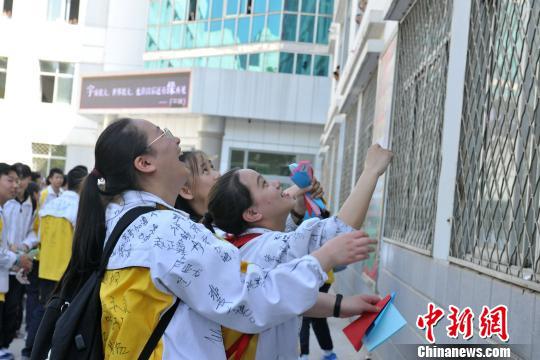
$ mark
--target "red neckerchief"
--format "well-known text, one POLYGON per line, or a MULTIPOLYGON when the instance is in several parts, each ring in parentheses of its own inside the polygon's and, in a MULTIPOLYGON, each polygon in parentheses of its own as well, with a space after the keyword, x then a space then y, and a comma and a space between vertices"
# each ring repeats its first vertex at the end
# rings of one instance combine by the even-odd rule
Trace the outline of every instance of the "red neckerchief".
POLYGON ((248 233, 238 236, 238 237, 232 234, 227 234, 225 235, 225 239, 235 246, 240 249, 243 246, 255 238, 261 235, 263 235, 259 233, 248 233))

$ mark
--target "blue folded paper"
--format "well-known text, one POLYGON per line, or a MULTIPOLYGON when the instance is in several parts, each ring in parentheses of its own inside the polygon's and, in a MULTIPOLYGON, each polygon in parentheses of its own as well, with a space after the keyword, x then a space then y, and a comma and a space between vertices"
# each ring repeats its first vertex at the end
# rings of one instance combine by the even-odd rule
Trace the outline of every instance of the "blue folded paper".
POLYGON ((393 304, 393 301, 395 297, 395 291, 391 296, 390 300, 377 317, 371 326, 367 330, 365 335, 362 339, 363 344, 367 347, 368 351, 372 351, 403 327, 406 325, 406 321, 397 309, 393 304))

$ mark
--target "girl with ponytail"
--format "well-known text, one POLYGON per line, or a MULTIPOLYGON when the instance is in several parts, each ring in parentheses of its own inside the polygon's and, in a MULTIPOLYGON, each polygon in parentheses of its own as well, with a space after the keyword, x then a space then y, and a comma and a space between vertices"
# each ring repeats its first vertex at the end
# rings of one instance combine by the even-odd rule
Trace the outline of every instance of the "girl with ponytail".
POLYGON ((99 137, 95 150, 95 168, 88 177, 81 192, 78 218, 75 231, 72 260, 61 282, 61 287, 78 287, 99 263, 104 244, 121 217, 134 207, 151 206, 157 210, 139 216, 122 234, 109 260, 100 291, 102 308, 101 329, 105 358, 114 357, 120 352, 131 358, 137 358, 160 318, 179 298, 181 301, 153 354, 153 358, 176 359, 226 359, 220 332, 222 325, 242 332, 257 333, 304 312, 316 301, 318 290, 326 278, 325 272, 334 266, 353 262, 363 258, 362 246, 356 237, 350 234, 338 237, 310 255, 267 269, 257 265, 243 263, 237 248, 218 239, 202 225, 192 221, 187 213, 174 208, 178 192, 188 179, 189 172, 180 160, 180 140, 169 131, 144 120, 121 119, 108 126, 99 137), (296 292, 294 298, 289 297, 291 288, 296 292))
MULTIPOLYGON (((303 200, 303 193, 310 189, 304 189, 294 198, 289 191, 281 192, 278 182, 270 184, 257 173, 252 170, 233 169, 220 178, 205 153, 199 152, 182 156, 190 172, 190 180, 181 188, 177 208, 186 211, 200 219, 203 211, 208 210, 201 221, 206 227, 224 237, 240 249, 242 260, 270 268, 315 250, 327 241, 343 232, 352 232, 352 228, 335 217, 332 221, 309 220, 309 226, 302 226, 295 232, 297 228, 291 218, 302 219, 305 211, 303 200), (250 188, 240 176, 246 174, 249 185, 250 174, 256 175, 257 188, 250 188), (259 222, 255 225, 246 220, 258 215, 259 222), (266 226, 257 226, 262 218, 269 221, 266 226), (209 191, 209 183, 214 185, 209 191), (260 213, 254 215, 254 210, 260 213)), ((297 316, 292 318, 255 336, 224 328, 222 332, 227 353, 239 359, 264 358, 282 358, 286 359, 298 357, 297 336, 299 325, 297 316), (249 344, 241 347, 240 343, 249 344)), ((303 314, 310 317, 325 317, 334 316, 347 317, 361 314, 366 311, 376 311, 374 304, 379 301, 379 297, 371 295, 359 295, 347 297, 339 300, 340 295, 320 293, 314 306, 303 314), (340 311, 335 315, 336 302, 340 311)), ((370 154, 370 158, 376 157, 376 163, 382 163, 383 171, 389 160, 385 158, 387 152, 381 149, 374 149, 370 154)), ((358 236, 362 238, 365 254, 373 250, 367 246, 372 242, 359 231, 358 236)), ((362 201, 366 211, 371 194, 362 201)), ((364 177, 359 186, 369 186, 370 181, 366 181, 364 177)), ((322 189, 317 185, 316 193, 322 194, 322 189)))

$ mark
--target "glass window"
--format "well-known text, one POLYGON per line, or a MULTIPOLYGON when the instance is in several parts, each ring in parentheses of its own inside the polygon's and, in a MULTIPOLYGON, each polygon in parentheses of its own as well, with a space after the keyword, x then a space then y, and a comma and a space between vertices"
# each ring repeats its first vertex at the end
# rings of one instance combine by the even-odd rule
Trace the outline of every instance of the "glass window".
POLYGON ((7 58, 5 57, 0 57, 0 99, 4 98, 5 96, 6 79, 7 65, 7 58))
POLYGON ((264 71, 269 72, 278 72, 279 62, 279 53, 277 52, 271 52, 269 53, 265 53, 264 60, 264 71))
POLYGON ((314 64, 313 75, 318 76, 328 76, 329 60, 329 56, 327 56, 315 55, 314 62, 314 64))
POLYGON ((289 11, 298 12, 298 4, 299 0, 285 0, 285 8, 284 6, 285 11, 289 11))
POLYGON ((242 17, 238 19, 237 39, 237 43, 244 44, 248 43, 249 38, 250 18, 251 17, 242 17))
POLYGON ((153 51, 158 50, 157 43, 158 35, 157 37, 158 33, 157 27, 149 27, 147 33, 147 37, 146 50, 149 51, 153 51))
POLYGON ((238 1, 240 0, 227 0, 227 7, 226 14, 229 15, 234 15, 238 14, 238 1))
POLYGON ((41 76, 40 81, 41 79, 41 87, 42 97, 41 101, 47 103, 53 103, 54 99, 54 89, 55 77, 53 76, 41 76))
POLYGON ((306 42, 310 43, 313 42, 314 28, 315 17, 313 16, 308 16, 302 15, 300 20, 299 41, 302 42, 306 42))
POLYGON ((170 59, 171 67, 176 68, 182 67, 181 66, 182 63, 180 59, 172 59, 171 61, 170 59))
POLYGON ((242 150, 231 150, 230 168, 245 168, 244 161, 245 152, 242 150))
POLYGON ((171 36, 171 49, 181 49, 183 45, 184 31, 185 25, 174 25, 173 27, 172 25, 171 36))
POLYGON ((322 14, 327 14, 331 15, 333 14, 334 0, 319 0, 319 13, 322 14))
POLYGON ((193 67, 194 63, 194 59, 192 58, 184 58, 186 59, 182 59, 182 66, 185 67, 193 67))
POLYGON ((66 145, 55 145, 40 143, 32 143, 32 159, 33 169, 34 169, 42 174, 47 174, 51 168, 59 168, 63 170, 65 169, 66 158, 67 154, 67 149, 66 145))
POLYGON ((193 48, 195 45, 196 24, 194 23, 188 23, 185 29, 185 35, 184 48, 193 48))
POLYGON ((58 68, 60 73, 64 74, 68 74, 73 75, 74 73, 74 64, 70 63, 68 63, 60 62, 58 68))
POLYGON ((170 0, 163 0, 162 3, 160 21, 161 24, 168 24, 171 22, 172 16, 172 1, 170 0))
POLYGON ((221 59, 221 68, 228 69, 234 69, 235 67, 235 56, 233 55, 228 55, 226 56, 222 56, 221 59))
POLYGON ((219 46, 221 45, 222 35, 222 20, 219 20, 215 21, 211 21, 210 24, 210 31, 209 38, 210 36, 209 42, 210 46, 219 46))
POLYGON ((235 19, 227 19, 224 21, 223 40, 223 45, 233 45, 235 42, 235 26, 236 22, 235 19))
POLYGON ((155 61, 146 61, 145 64, 145 69, 155 69, 159 68, 159 64, 155 61))
POLYGON ((331 23, 331 18, 327 17, 318 17, 317 31, 316 42, 320 44, 328 44, 329 40, 329 30, 331 23))
POLYGON ((60 0, 49 0, 48 5, 47 20, 51 21, 55 21, 61 19, 62 19, 62 1, 60 0))
POLYGON ((288 176, 290 175, 289 164, 296 162, 296 155, 284 154, 269 153, 250 151, 248 153, 248 162, 247 167, 256 171, 263 175, 269 175, 288 176))
POLYGON ((200 57, 198 58, 194 58, 193 61, 193 66, 198 67, 205 67, 207 63, 207 58, 205 57, 200 57))
POLYGON ((2 9, 2 14, 0 15, 7 17, 7 18, 11 18, 12 17, 13 1, 14 0, 4 0, 3 6, 2 9))
POLYGON ((161 26, 160 28, 159 35, 158 50, 169 50, 170 48, 171 27, 169 26, 161 26))
MULTIPOLYGON (((248 7, 248 0, 240 0, 240 6, 239 11, 241 14, 245 14, 249 12, 247 12, 248 7)), ((251 0, 249 0, 250 4, 251 2, 251 0)))
POLYGON ((209 57, 208 56, 207 67, 212 68, 220 68, 220 65, 221 57, 217 56, 211 56, 213 57, 209 57))
POLYGON ((151 25, 156 25, 159 23, 160 13, 160 0, 151 0, 150 3, 149 7, 148 24, 151 25))
MULTIPOLYGON (((266 11, 266 0, 253 0, 254 2, 254 13, 256 14, 265 13, 266 11)), ((271 1, 273 0, 269 0, 271 1)))
POLYGON ((47 20, 52 21, 65 21, 71 24, 78 24, 79 6, 79 0, 49 0, 47 10, 47 20))
POLYGON ((197 0, 189 0, 188 15, 188 21, 194 21, 196 17, 197 7, 197 0))
POLYGON ((208 19, 209 15, 209 12, 210 0, 197 0, 197 2, 196 19, 200 20, 204 20, 208 19))
POLYGON ((224 17, 223 16, 223 0, 213 0, 212 3, 212 7, 211 18, 215 19, 224 17))
POLYGON ((200 22, 196 24, 196 34, 195 39, 196 43, 196 47, 204 47, 208 46, 209 31, 209 23, 207 22, 200 22))
POLYGON ((248 70, 253 71, 261 71, 263 70, 262 63, 262 54, 256 53, 258 54, 251 54, 249 55, 249 59, 248 70))
POLYGON ((269 0, 269 12, 273 12, 280 11, 283 9, 283 0, 269 0))
POLYGON ((297 54, 296 69, 296 74, 305 75, 310 75, 311 73, 311 57, 313 56, 306 54, 297 54))
POLYGON ((297 17, 296 15, 286 14, 285 13, 283 20, 283 26, 281 38, 286 41, 296 41, 296 35, 297 17))
POLYGON ((294 61, 294 55, 293 53, 281 52, 279 56, 279 72, 282 73, 286 73, 291 74, 293 73, 294 61))
POLYGON ((301 11, 305 13, 315 13, 316 5, 317 0, 302 0, 302 2, 301 11))
POLYGON ((72 90, 73 80, 72 78, 60 78, 62 77, 58 78, 58 85, 56 102, 61 103, 69 104, 71 101, 72 90))
POLYGON ((242 70, 246 70, 247 68, 247 60, 248 56, 246 55, 237 55, 235 56, 236 68, 242 70))
POLYGON ((277 14, 273 15, 269 15, 267 19, 267 26, 266 37, 265 41, 275 41, 279 40, 279 36, 280 36, 279 32, 280 28, 281 15, 280 14, 277 14))
POLYGON ((71 102, 74 68, 74 64, 40 60, 40 67, 41 101, 47 103, 65 103, 69 104, 71 102))
POLYGON ((253 18, 251 38, 251 42, 260 42, 264 40, 263 37, 263 31, 265 23, 265 17, 266 16, 263 15, 259 16, 254 16, 253 18))
POLYGON ((188 0, 175 0, 174 3, 173 17, 173 21, 186 20, 187 18, 187 14, 188 0))

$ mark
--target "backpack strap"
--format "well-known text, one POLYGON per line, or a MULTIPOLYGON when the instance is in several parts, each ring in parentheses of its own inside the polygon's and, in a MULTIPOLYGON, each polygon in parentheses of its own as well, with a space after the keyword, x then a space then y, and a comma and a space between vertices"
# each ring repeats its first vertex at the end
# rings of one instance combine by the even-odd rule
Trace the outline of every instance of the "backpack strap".
POLYGON ((144 347, 141 353, 138 358, 138 360, 145 360, 149 359, 152 353, 158 344, 174 314, 180 302, 180 298, 177 298, 176 302, 170 307, 160 319, 157 325, 144 347))
MULTIPOLYGON (((130 210, 124 215, 122 217, 114 228, 105 245, 99 271, 99 278, 101 279, 105 272, 110 257, 120 237, 130 224, 140 216, 151 211, 158 210, 154 207, 137 207, 130 210)), ((164 333, 176 310, 180 302, 178 297, 176 301, 165 313, 161 318, 144 347, 139 357, 139 360, 148 360, 164 333)))
POLYGON ((99 269, 98 270, 98 275, 99 279, 102 279, 107 267, 109 259, 120 237, 130 224, 134 221, 140 216, 146 213, 156 210, 155 207, 144 206, 146 207, 136 207, 126 212, 117 223, 104 246, 103 252, 99 269))

